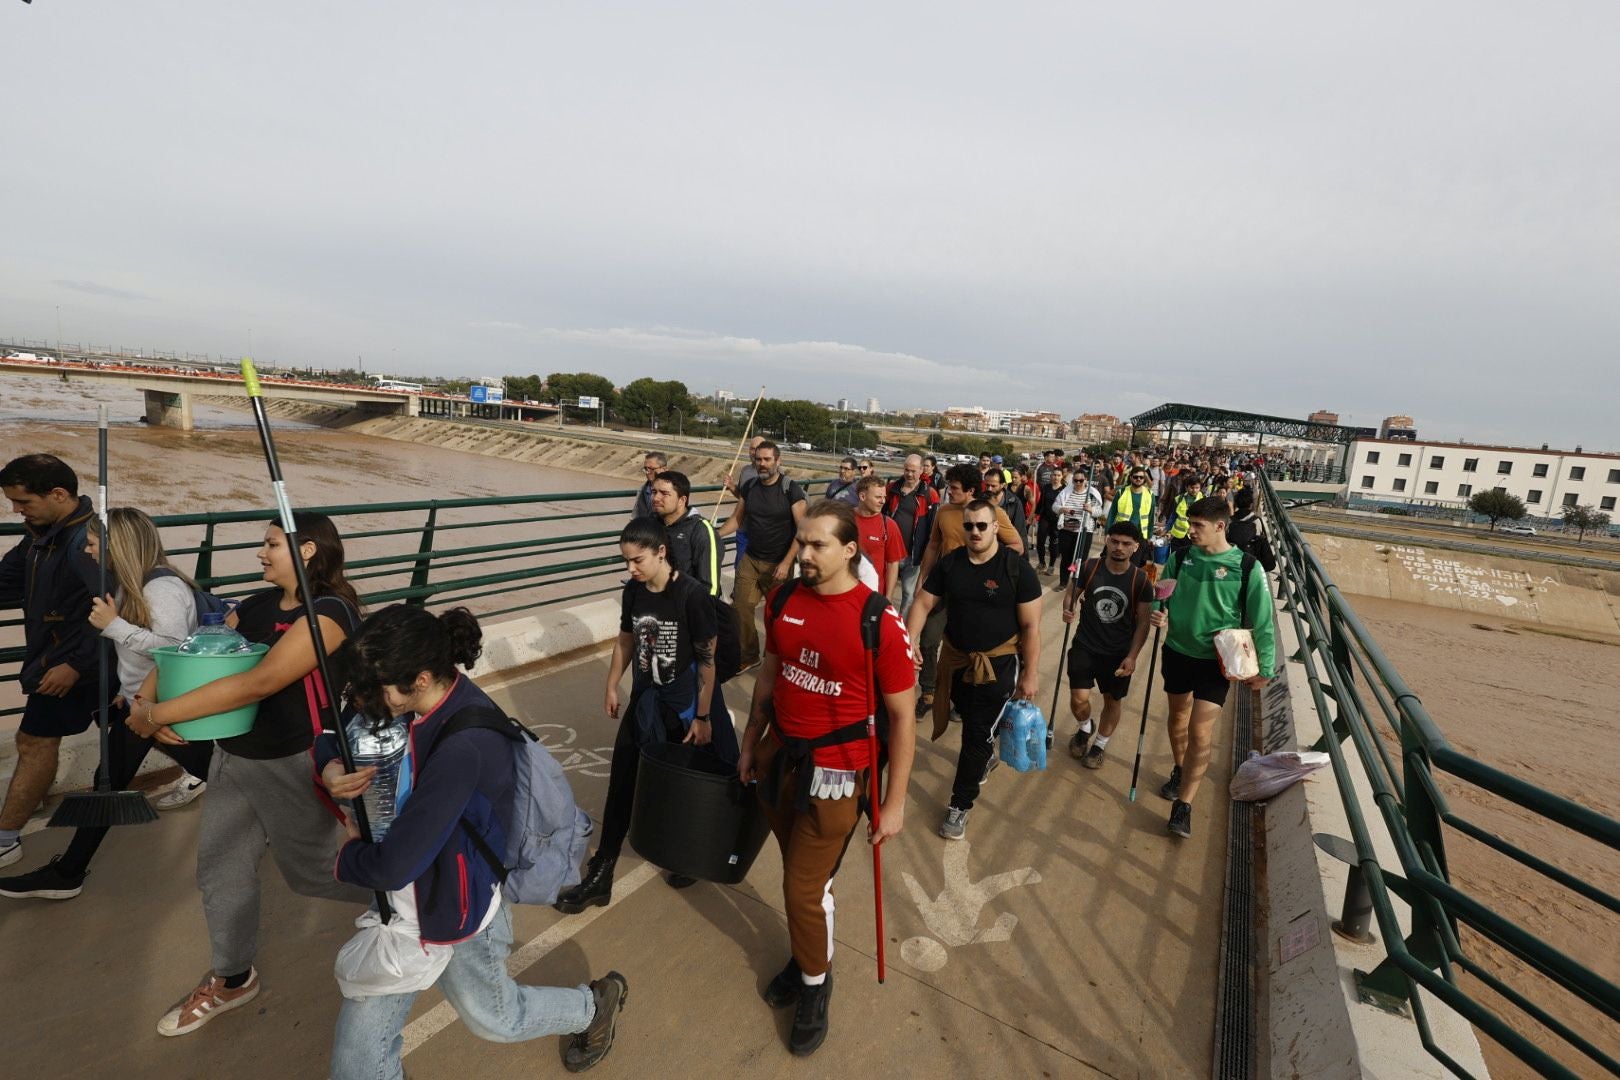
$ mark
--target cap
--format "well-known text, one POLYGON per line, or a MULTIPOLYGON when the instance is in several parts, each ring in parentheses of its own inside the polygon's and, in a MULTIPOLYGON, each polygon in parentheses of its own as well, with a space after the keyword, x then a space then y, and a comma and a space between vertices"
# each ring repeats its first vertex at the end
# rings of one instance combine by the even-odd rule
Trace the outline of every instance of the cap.
POLYGON ((1000 464, 1004 461, 1001 455, 993 455, 991 459, 994 464, 1000 464))

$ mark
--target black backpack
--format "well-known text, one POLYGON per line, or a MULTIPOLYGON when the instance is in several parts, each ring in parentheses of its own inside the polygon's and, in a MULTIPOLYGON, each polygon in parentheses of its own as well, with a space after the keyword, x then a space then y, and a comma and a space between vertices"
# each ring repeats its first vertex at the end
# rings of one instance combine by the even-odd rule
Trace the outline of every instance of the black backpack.
MULTIPOLYGON (((199 624, 205 614, 228 614, 234 604, 225 600, 198 586, 192 585, 192 592, 199 624)), ((147 575, 147 581, 165 577, 178 578, 184 580, 179 573, 170 568, 159 566, 147 575)))
MULTIPOLYGON (((1252 629, 1246 605, 1246 598, 1250 577, 1256 562, 1255 556, 1245 551, 1240 568, 1240 590, 1238 603, 1241 629, 1252 629)), ((1187 556, 1185 549, 1174 554, 1164 570, 1163 578, 1174 578, 1178 576, 1187 556)))

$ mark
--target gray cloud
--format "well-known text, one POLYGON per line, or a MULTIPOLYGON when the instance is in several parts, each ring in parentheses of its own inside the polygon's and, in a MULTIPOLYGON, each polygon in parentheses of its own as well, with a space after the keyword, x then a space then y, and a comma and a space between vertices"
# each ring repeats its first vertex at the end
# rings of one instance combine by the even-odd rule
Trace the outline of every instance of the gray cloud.
POLYGON ((53 284, 71 290, 95 297, 134 301, 148 301, 154 299, 143 293, 114 287, 90 281, 66 280, 58 279, 53 284))

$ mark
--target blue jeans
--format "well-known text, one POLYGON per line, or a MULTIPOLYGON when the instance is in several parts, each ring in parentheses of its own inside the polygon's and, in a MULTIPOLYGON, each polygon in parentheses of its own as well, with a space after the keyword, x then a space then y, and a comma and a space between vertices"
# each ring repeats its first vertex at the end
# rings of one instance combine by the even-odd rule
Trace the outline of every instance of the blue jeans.
MULTIPOLYGON (((487 930, 455 946, 452 958, 436 984, 473 1034, 492 1042, 518 1042, 549 1035, 576 1033, 585 1030, 594 1016, 594 999, 588 985, 571 988, 518 985, 505 966, 513 942, 510 906, 505 901, 487 930)), ((355 1000, 345 998, 336 1027, 331 1065, 332 1080, 402 1080, 403 1027, 417 994, 406 993, 355 1000)))
POLYGON ((898 611, 902 618, 906 618, 919 582, 920 572, 920 565, 907 563, 901 566, 898 577, 900 592, 898 604, 898 611))

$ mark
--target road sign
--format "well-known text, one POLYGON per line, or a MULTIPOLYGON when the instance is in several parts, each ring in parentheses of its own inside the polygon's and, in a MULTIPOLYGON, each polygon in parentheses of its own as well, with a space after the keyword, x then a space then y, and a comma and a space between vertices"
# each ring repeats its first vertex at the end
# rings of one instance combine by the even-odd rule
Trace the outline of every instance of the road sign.
POLYGON ((502 388, 483 385, 473 385, 469 390, 469 399, 475 403, 502 403, 504 399, 504 392, 502 388))
POLYGON ((589 409, 594 409, 600 407, 600 398, 593 396, 582 396, 578 398, 577 407, 589 409))

